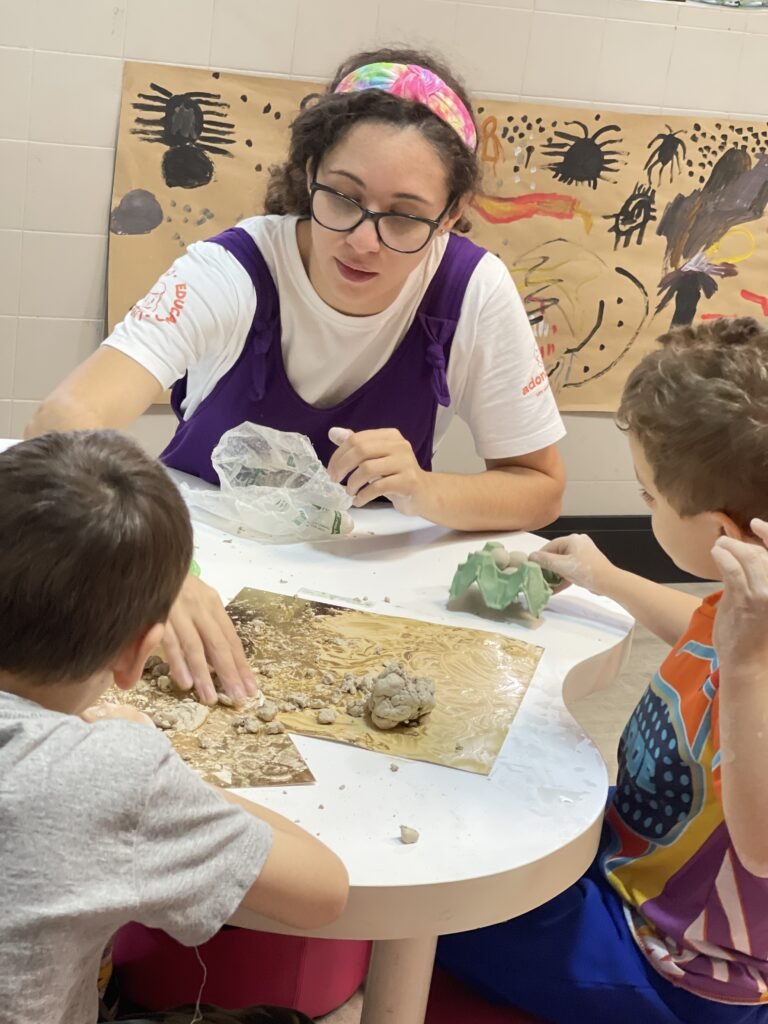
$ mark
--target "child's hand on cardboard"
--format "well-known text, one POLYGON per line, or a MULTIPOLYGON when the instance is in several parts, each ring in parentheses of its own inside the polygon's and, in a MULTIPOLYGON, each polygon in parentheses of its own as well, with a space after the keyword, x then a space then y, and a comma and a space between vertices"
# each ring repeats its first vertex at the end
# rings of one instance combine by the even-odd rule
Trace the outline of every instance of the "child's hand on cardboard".
POLYGON ((570 583, 580 586, 596 594, 604 594, 607 585, 606 581, 610 573, 616 571, 613 565, 588 536, 580 534, 572 534, 552 541, 539 550, 530 554, 529 560, 546 569, 556 572, 570 583))
POLYGON ((712 556, 720 570, 724 588, 723 595, 718 605, 713 634, 713 642, 720 666, 730 671, 757 665, 763 673, 768 667, 768 522, 753 518, 750 527, 761 543, 750 543, 726 537, 719 537, 712 550, 712 556))
POLYGON ((100 704, 90 707, 81 713, 80 717, 86 722, 91 723, 104 720, 113 720, 117 719, 130 721, 149 726, 155 728, 154 723, 148 715, 129 705, 100 704))

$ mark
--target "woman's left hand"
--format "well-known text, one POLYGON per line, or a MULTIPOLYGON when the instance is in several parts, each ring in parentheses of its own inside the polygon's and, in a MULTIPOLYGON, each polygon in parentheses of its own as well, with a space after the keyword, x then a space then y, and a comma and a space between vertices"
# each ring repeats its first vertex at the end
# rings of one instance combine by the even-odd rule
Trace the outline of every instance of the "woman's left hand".
POLYGON ((360 507, 381 496, 389 498, 397 510, 407 515, 418 515, 429 485, 430 474, 420 467, 410 444, 397 429, 386 428, 353 432, 345 428, 335 427, 329 431, 329 439, 339 446, 329 462, 328 471, 332 481, 340 483, 346 480, 345 486, 348 493, 353 496, 353 506, 360 507))
POLYGON ((722 536, 713 546, 712 555, 721 573, 724 588, 715 619, 713 641, 721 668, 732 670, 751 664, 768 664, 768 550, 768 522, 755 518, 749 525, 761 544, 749 543, 722 536))

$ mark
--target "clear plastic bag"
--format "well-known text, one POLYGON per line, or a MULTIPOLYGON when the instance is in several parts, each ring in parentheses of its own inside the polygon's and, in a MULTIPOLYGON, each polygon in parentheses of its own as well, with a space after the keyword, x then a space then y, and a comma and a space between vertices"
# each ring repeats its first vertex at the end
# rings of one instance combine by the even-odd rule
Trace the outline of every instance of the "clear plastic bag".
POLYGON ((203 511, 216 520, 216 525, 233 533, 254 535, 263 540, 280 543, 325 539, 349 534, 355 525, 347 511, 353 500, 342 486, 331 481, 325 468, 318 458, 308 437, 302 434, 283 432, 248 422, 225 432, 212 454, 212 464, 220 479, 220 490, 201 490, 182 484, 182 491, 189 507, 203 511))

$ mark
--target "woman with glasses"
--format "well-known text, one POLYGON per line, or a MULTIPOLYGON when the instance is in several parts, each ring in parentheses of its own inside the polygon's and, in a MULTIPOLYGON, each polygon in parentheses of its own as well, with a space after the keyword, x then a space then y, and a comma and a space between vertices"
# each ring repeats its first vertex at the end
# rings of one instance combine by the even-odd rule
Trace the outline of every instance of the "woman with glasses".
MULTIPOLYGON (((173 384, 172 404, 181 422, 162 458, 168 465, 217 483, 210 454, 224 432, 246 420, 308 435, 334 480, 344 482, 358 507, 383 496, 400 510, 460 530, 536 529, 557 517, 564 475, 555 444, 564 432, 533 335, 513 281, 501 260, 467 240, 465 211, 479 183, 476 122, 466 92, 450 70, 424 53, 389 49, 355 55, 341 66, 325 93, 306 104, 292 126, 288 161, 271 171, 265 215, 252 217, 210 240, 193 244, 96 352, 41 405, 30 432, 81 426, 126 427, 173 384), (454 414, 467 421, 486 470, 472 475, 431 472, 432 456, 454 414)), ((171 618, 168 659, 176 676, 212 699, 206 652, 231 695, 251 686, 245 662, 217 598, 191 577, 171 618)))

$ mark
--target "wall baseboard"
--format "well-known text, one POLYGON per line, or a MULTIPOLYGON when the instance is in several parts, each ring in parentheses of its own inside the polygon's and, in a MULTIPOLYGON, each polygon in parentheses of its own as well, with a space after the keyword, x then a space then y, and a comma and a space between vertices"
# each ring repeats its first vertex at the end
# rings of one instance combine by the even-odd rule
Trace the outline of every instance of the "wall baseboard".
POLYGON ((611 561, 621 568, 661 583, 702 582, 698 579, 684 572, 675 565, 661 548, 653 535, 650 516, 636 515, 620 515, 606 516, 597 515, 593 516, 563 516, 545 528, 534 532, 547 540, 573 533, 586 533, 611 561))

